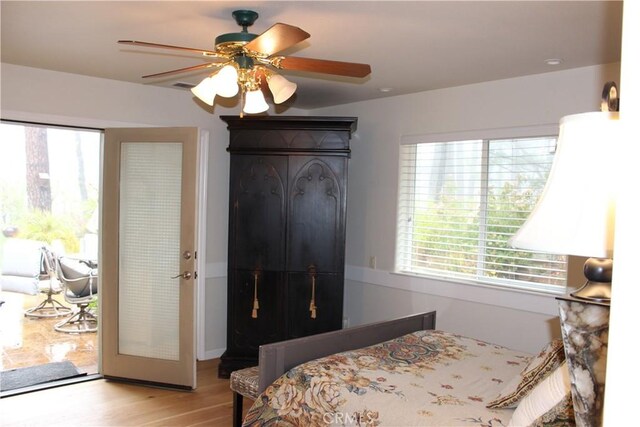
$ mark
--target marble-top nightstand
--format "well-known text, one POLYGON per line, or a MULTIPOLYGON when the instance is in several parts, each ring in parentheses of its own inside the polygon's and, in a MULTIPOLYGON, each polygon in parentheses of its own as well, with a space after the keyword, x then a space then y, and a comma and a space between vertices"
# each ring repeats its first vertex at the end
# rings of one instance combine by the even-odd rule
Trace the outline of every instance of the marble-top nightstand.
POLYGON ((575 298, 567 295, 558 297, 562 334, 571 382, 571 390, 577 426, 601 426, 602 422, 608 341, 609 313, 610 309, 609 304, 575 298))

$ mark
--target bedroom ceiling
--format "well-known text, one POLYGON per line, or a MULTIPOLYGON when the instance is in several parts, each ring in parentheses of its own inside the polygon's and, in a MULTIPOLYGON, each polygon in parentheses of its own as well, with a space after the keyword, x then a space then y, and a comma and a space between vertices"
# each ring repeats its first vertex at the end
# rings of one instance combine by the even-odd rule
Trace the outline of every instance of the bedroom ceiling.
POLYGON ((117 45, 117 39, 129 39, 206 49, 213 49, 213 40, 218 34, 238 31, 230 12, 242 8, 256 10, 261 16, 249 31, 259 35, 277 21, 297 26, 312 34, 309 39, 287 50, 282 54, 371 64, 373 74, 364 80, 298 72, 280 72, 299 86, 292 106, 309 109, 376 98, 619 61, 622 13, 622 1, 472 1, 412 1, 256 1, 121 1, 2 1, 1 5, 1 61, 13 64, 137 83, 171 87, 178 82, 196 84, 207 75, 206 71, 151 80, 141 79, 142 75, 196 65, 203 61, 203 57, 177 52, 117 45), (545 59, 560 58, 560 65, 547 65, 545 59))

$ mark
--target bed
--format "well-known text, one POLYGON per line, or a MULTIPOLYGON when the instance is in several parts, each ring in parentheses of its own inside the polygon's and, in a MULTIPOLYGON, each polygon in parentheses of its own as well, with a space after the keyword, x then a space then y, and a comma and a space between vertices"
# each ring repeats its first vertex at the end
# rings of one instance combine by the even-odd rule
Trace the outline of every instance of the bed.
MULTIPOLYGON (((521 399, 560 366, 563 353, 561 343, 545 349, 537 356, 511 350, 499 345, 435 329, 435 313, 424 313, 419 315, 364 327, 360 330, 345 330, 264 346, 260 352, 260 394, 246 415, 243 425, 248 427, 267 426, 383 425, 400 426, 508 426, 521 399), (505 391, 511 388, 518 391, 517 398, 505 391), (530 370, 533 361, 536 369, 534 382, 530 370)), ((566 394, 561 415, 554 404, 554 425, 572 425, 566 418, 567 407, 566 394)))

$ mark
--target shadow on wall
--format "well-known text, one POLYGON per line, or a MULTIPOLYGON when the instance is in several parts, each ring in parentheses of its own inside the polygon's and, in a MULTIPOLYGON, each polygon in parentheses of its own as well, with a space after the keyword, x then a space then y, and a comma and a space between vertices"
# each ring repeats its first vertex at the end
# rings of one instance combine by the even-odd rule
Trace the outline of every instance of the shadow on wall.
POLYGON ((549 330, 549 334, 552 340, 553 339, 562 339, 561 330, 560 318, 556 317, 554 318, 548 319, 546 322, 549 330))
POLYGON ((558 315, 543 314, 509 307, 438 296, 347 280, 345 287, 345 303, 344 316, 348 318, 350 326, 386 320, 426 311, 437 311, 436 328, 501 345, 511 349, 535 354, 552 339, 562 337, 558 315))
POLYGON ((384 286, 365 284, 347 280, 345 286, 345 299, 344 316, 349 319, 349 326, 353 326, 386 320, 432 310, 438 310, 438 314, 442 314, 447 311, 450 305, 450 301, 443 301, 439 298, 435 301, 432 296, 425 294, 419 294, 403 290, 389 288, 384 286))

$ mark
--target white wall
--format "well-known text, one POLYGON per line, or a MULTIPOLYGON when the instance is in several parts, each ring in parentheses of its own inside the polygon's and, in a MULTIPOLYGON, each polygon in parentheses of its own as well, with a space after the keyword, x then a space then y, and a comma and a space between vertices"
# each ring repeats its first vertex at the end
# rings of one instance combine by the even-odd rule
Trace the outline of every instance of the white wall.
MULTIPOLYGON (((239 107, 224 109, 217 105, 214 112, 204 110, 193 99, 189 91, 135 84, 18 66, 2 63, 0 71, 0 114, 3 119, 19 120, 66 125, 103 128, 108 127, 159 126, 192 126, 208 130, 210 134, 207 219, 207 249, 205 347, 206 357, 217 357, 226 348, 226 278, 229 156, 225 149, 228 145, 228 132, 225 124, 218 115, 238 115, 239 107)), ((305 113, 291 108, 284 114, 299 115, 305 113)))
POLYGON ((640 297, 640 287, 636 285, 638 274, 638 241, 640 241, 640 226, 637 213, 637 185, 640 180, 640 170, 637 165, 640 135, 640 52, 637 45, 640 40, 640 28, 637 24, 640 14, 640 3, 636 1, 624 1, 622 45, 622 59, 620 89, 620 121, 623 138, 620 142, 619 162, 622 178, 620 184, 621 190, 616 203, 616 223, 614 252, 615 256, 615 266, 613 275, 606 380, 606 388, 603 425, 609 427, 629 425, 637 416, 637 401, 635 393, 629 393, 629 385, 640 383, 640 372, 632 368, 637 362, 637 344, 634 339, 630 339, 630 335, 638 326, 637 314, 640 297))
POLYGON ((492 288, 423 279, 413 279, 393 274, 398 174, 399 140, 404 135, 557 124, 561 117, 568 114, 598 110, 603 84, 609 80, 619 81, 619 64, 608 64, 418 93, 315 110, 309 114, 358 116, 358 129, 353 139, 349 177, 347 239, 347 280, 345 294, 345 314, 352 325, 428 310, 438 310, 437 322, 440 328, 502 344, 523 351, 536 352, 552 337, 560 337, 556 303, 553 297, 499 290, 492 288), (377 270, 368 268, 371 255, 377 258, 377 270))

